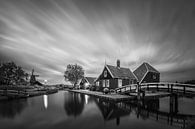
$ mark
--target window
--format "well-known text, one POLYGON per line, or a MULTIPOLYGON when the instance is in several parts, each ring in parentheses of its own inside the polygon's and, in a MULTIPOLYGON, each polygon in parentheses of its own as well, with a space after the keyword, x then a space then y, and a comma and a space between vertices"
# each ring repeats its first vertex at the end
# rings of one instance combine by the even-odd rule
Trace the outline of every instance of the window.
POLYGON ((122 79, 118 79, 118 87, 122 87, 122 79))
POLYGON ((99 81, 97 81, 96 84, 96 86, 99 86, 99 81))
POLYGON ((105 87, 105 80, 103 80, 102 83, 103 83, 103 87, 105 87))
POLYGON ((104 73, 104 77, 107 77, 107 71, 105 69, 104 73))
POLYGON ((132 80, 134 79, 130 80, 130 84, 134 84, 134 80, 132 80))
POLYGON ((153 79, 157 79, 156 75, 154 73, 153 78, 153 79))
POLYGON ((109 80, 106 80, 106 87, 109 87, 109 80))

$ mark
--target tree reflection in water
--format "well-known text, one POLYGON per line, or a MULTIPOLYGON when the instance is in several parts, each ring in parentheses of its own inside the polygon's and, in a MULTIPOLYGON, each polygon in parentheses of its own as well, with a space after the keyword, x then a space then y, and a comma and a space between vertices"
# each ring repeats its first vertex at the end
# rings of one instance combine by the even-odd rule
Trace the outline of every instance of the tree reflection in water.
POLYGON ((27 99, 20 99, 18 100, 11 100, 1 101, 0 104, 0 117, 7 118, 12 118, 12 119, 18 114, 22 113, 23 110, 27 107, 28 103, 27 104, 27 99))
POLYGON ((76 117, 80 115, 82 112, 84 108, 85 100, 85 98, 83 94, 71 93, 67 93, 69 94, 65 94, 65 99, 64 108, 68 116, 72 116, 76 117), (71 94, 73 95, 70 95, 71 94))

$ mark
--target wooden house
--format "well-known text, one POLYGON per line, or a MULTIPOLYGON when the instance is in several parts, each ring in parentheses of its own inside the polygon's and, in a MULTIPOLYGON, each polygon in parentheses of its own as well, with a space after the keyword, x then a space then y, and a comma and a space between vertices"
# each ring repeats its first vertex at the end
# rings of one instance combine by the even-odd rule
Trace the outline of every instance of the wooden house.
POLYGON ((109 65, 105 65, 102 72, 96 80, 95 83, 96 81, 96 86, 98 86, 100 91, 102 91, 104 88, 113 89, 127 85, 132 84, 133 84, 137 83, 137 79, 135 75, 133 74, 129 68, 120 67, 120 60, 117 60, 117 65, 115 66, 109 65))
POLYGON ((94 82, 96 78, 92 77, 85 77, 81 79, 80 84, 81 89, 86 89, 90 86, 94 85, 94 82))
POLYGON ((158 71, 153 67, 149 64, 145 62, 142 64, 133 72, 137 78, 140 84, 141 83, 146 83, 159 82, 160 80, 160 72, 158 71))

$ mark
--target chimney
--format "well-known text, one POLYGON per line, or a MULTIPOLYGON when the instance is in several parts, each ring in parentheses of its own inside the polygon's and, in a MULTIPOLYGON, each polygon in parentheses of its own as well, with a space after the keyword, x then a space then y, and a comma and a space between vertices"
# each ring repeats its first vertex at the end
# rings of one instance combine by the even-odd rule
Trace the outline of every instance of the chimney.
POLYGON ((117 67, 120 68, 120 61, 121 60, 117 59, 117 67))

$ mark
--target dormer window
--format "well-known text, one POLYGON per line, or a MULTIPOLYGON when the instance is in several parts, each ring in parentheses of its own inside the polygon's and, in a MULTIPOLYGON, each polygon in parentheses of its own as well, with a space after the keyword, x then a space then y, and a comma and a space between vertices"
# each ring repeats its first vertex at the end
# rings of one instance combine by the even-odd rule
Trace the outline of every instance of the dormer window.
POLYGON ((107 71, 105 69, 104 73, 104 77, 107 77, 107 71))

